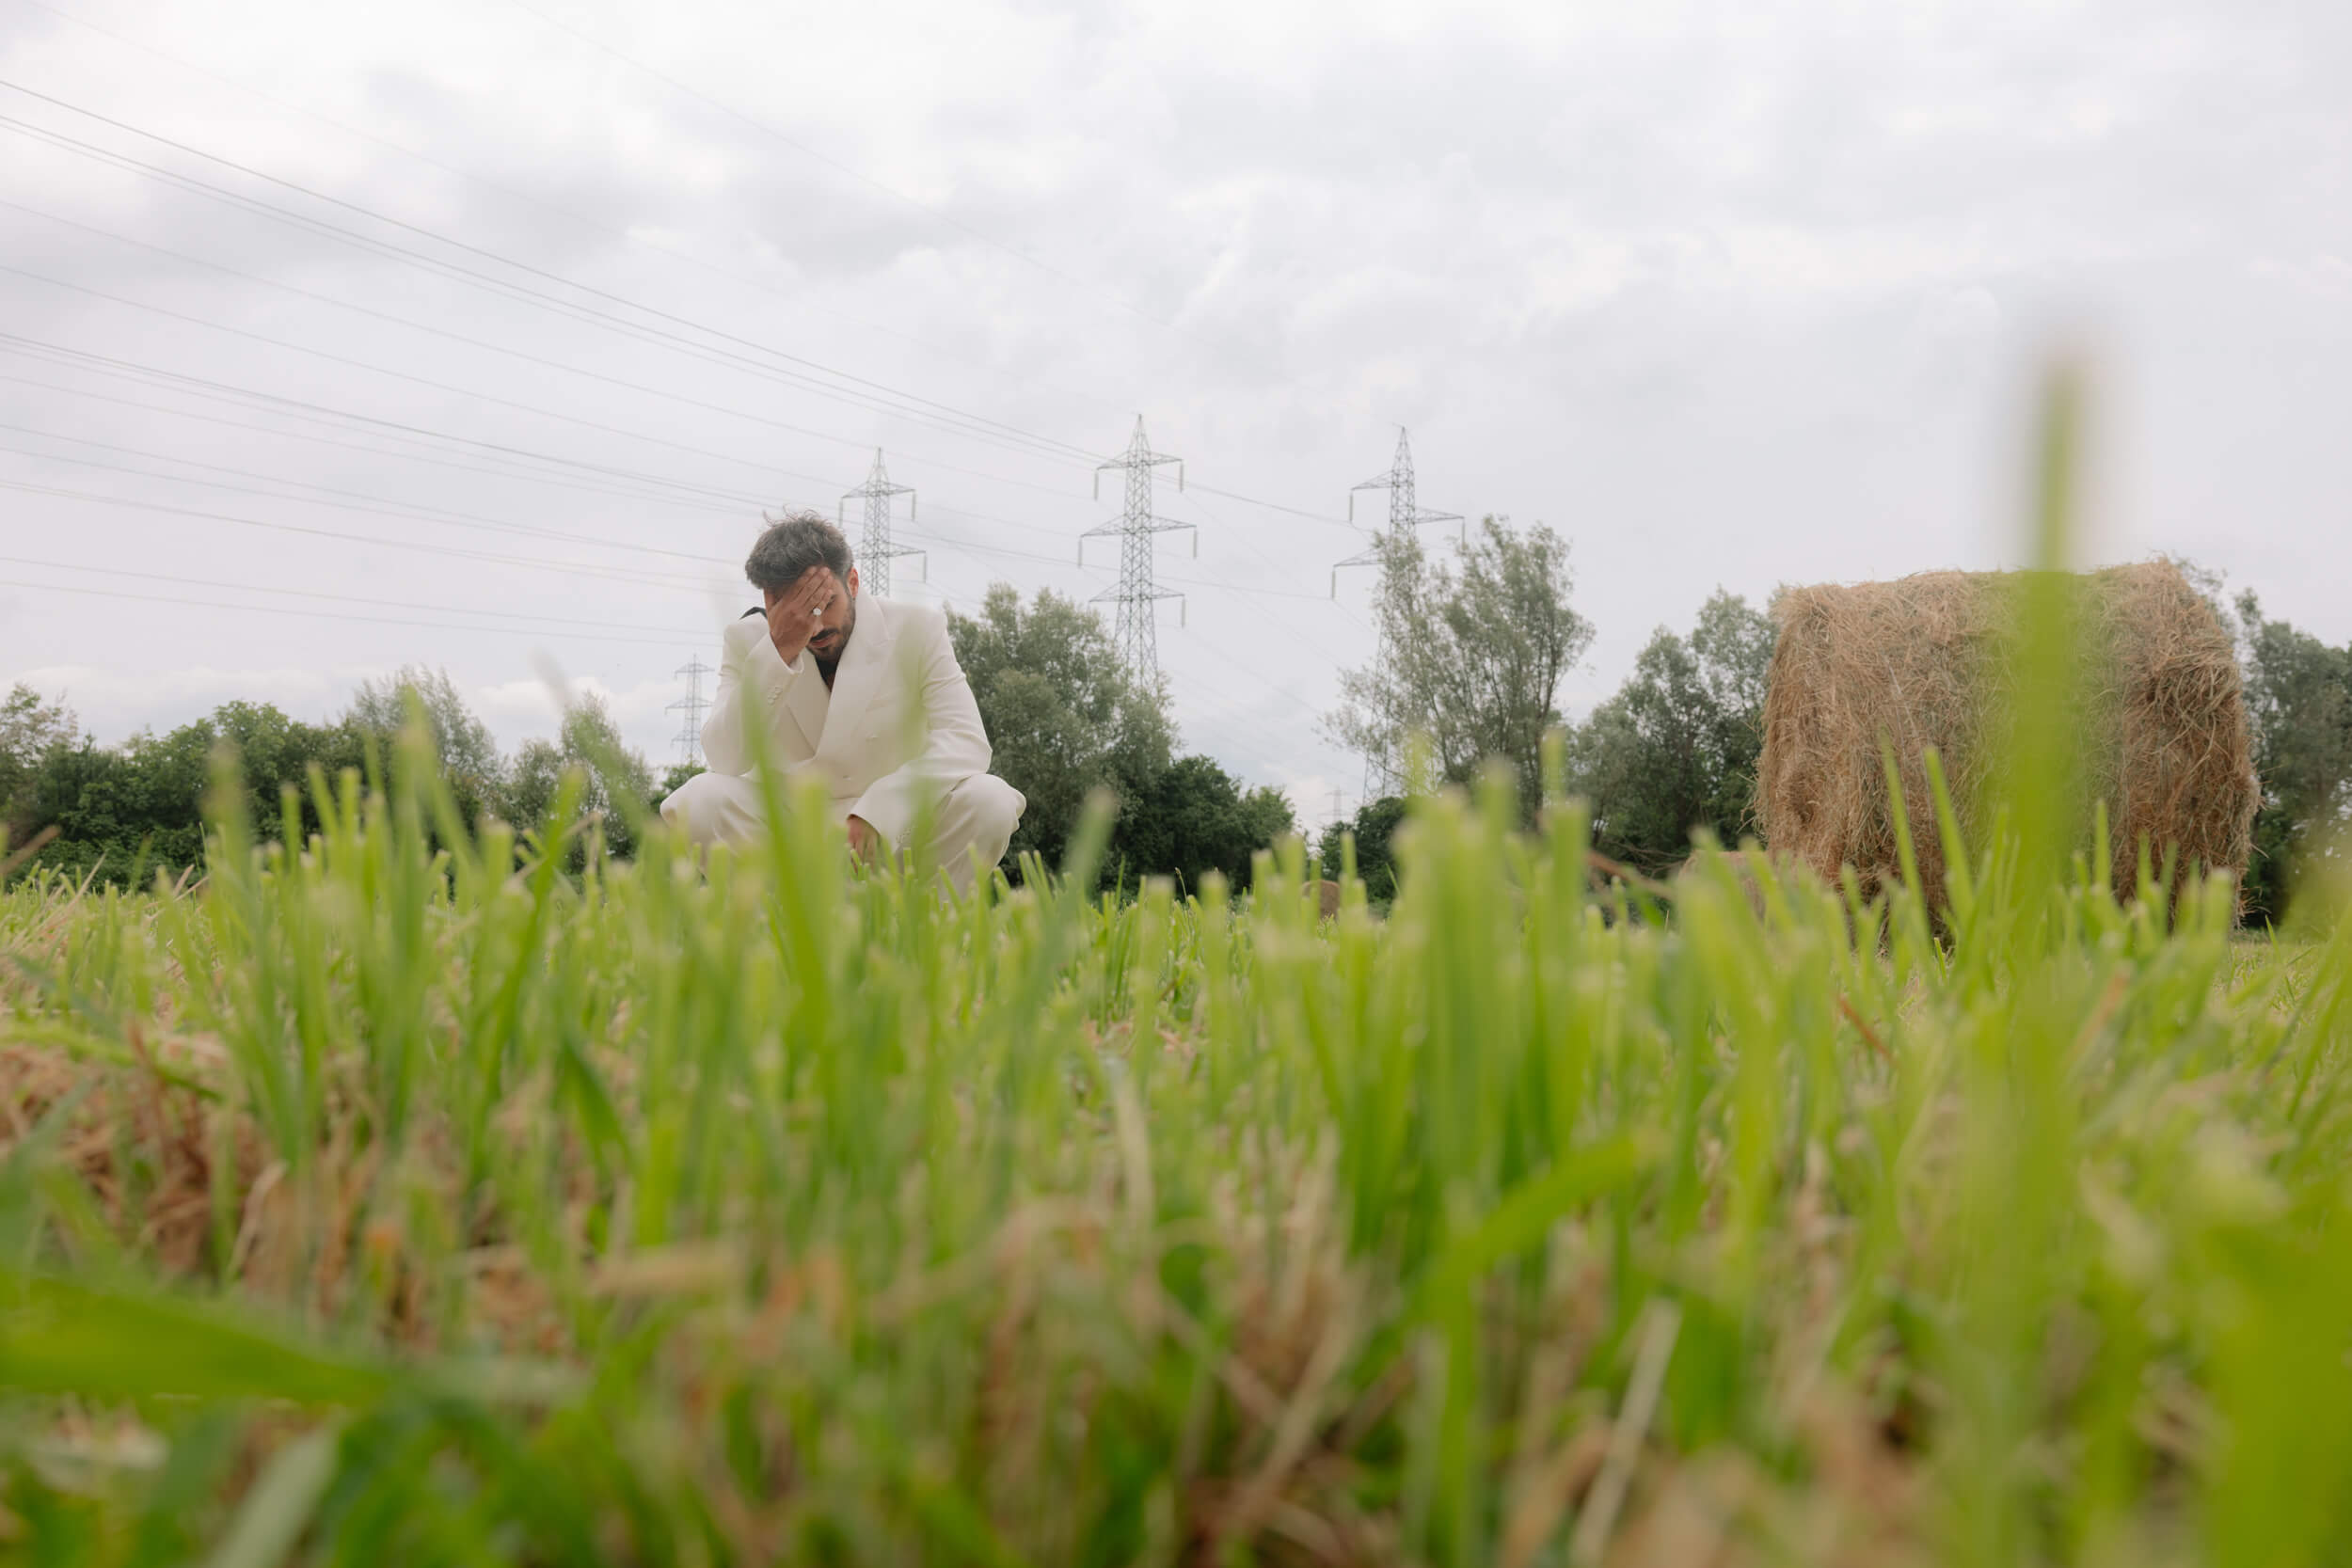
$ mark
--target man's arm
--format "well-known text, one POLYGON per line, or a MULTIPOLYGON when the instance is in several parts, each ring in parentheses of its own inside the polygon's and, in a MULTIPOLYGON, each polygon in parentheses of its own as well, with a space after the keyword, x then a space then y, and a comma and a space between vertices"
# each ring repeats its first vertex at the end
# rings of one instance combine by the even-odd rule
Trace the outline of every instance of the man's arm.
POLYGON ((905 846, 925 795, 934 800, 960 780, 986 772, 993 753, 972 689, 955 657, 943 624, 919 648, 910 648, 892 678, 913 682, 927 733, 923 751, 900 768, 874 782, 853 806, 851 816, 867 823, 894 846, 905 846))
POLYGON ((809 669, 810 661, 801 657, 817 619, 837 592, 826 569, 813 566, 762 612, 748 613, 731 624, 724 634, 718 692, 702 732, 704 756, 710 771, 746 777, 755 769, 755 755, 745 724, 770 722, 757 697, 764 692, 777 697, 809 669))
POLYGON ((761 693, 772 687, 787 687, 800 673, 794 665, 787 665, 773 647, 764 618, 747 617, 730 625, 724 636, 717 692, 701 733, 705 762, 711 772, 748 777, 755 769, 755 752, 747 725, 767 725, 772 721, 761 693))

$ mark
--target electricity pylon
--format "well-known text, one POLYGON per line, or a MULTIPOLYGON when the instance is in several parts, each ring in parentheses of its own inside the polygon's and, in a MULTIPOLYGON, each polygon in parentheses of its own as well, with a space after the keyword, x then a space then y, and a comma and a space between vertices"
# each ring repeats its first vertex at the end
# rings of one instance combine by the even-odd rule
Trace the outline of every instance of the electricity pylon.
MULTIPOLYGON (((1465 522, 1462 515, 1420 510, 1417 500, 1416 481, 1406 431, 1401 426, 1391 468, 1351 488, 1349 496, 1349 519, 1352 523, 1357 492, 1385 488, 1389 494, 1389 521, 1366 549, 1332 566, 1331 594, 1336 600, 1339 569, 1365 565, 1383 565, 1387 546, 1407 536, 1417 525, 1447 521, 1465 522)), ((1383 752, 1367 754, 1364 799, 1373 800, 1394 793, 1401 783, 1401 772, 1394 755, 1383 752)), ((1393 654, 1384 620, 1375 615, 1375 669, 1384 671, 1393 654)))
POLYGON ((1154 516, 1152 511, 1153 469, 1160 465, 1176 463, 1178 491, 1184 490, 1182 459, 1151 450, 1140 414, 1130 445, 1121 455, 1097 466, 1094 493, 1099 500, 1101 473, 1113 468, 1126 471, 1125 505, 1119 518, 1088 531, 1080 536, 1078 562, 1084 564, 1084 540, 1098 536, 1117 536, 1120 542, 1120 578, 1116 586, 1095 595, 1095 601, 1117 604, 1113 641, 1120 655, 1148 686, 1157 680, 1155 603, 1163 598, 1178 598, 1182 625, 1184 594, 1159 587, 1154 573, 1154 538, 1157 533, 1181 529, 1193 530, 1193 554, 1198 556, 1199 533, 1196 525, 1154 516))
POLYGON ((715 672, 701 661, 698 656, 674 673, 675 676, 689 679, 690 687, 687 696, 666 705, 665 711, 683 712, 681 728, 675 739, 677 749, 677 760, 680 765, 695 765, 700 759, 701 732, 704 717, 711 704, 703 694, 702 678, 715 672))
POLYGON ((846 500, 864 498, 864 532, 857 558, 863 590, 883 596, 890 595, 893 558, 924 554, 927 579, 928 554, 917 547, 896 546, 891 535, 892 498, 900 495, 909 496, 910 520, 915 518, 915 489, 892 483, 886 474, 882 449, 877 448, 873 466, 864 484, 844 494, 837 509, 840 521, 846 526, 846 500))

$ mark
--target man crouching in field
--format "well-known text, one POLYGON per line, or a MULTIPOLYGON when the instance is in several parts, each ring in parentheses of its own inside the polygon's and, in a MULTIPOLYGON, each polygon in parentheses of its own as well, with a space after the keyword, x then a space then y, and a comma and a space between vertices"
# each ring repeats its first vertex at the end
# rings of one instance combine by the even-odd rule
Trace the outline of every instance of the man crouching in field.
POLYGON ((1001 859, 1026 802, 1020 793, 987 771, 992 752, 975 699, 951 648, 945 616, 930 609, 863 597, 848 544, 839 531, 818 515, 800 512, 766 529, 750 553, 744 571, 765 601, 727 627, 715 705, 701 734, 708 768, 662 800, 661 813, 700 845, 754 841, 765 832, 754 738, 755 726, 774 764, 791 774, 821 777, 858 856, 868 863, 901 851, 940 868, 960 891, 972 885, 974 850, 984 868, 1001 859), (929 843, 909 843, 926 794, 933 803, 929 843))

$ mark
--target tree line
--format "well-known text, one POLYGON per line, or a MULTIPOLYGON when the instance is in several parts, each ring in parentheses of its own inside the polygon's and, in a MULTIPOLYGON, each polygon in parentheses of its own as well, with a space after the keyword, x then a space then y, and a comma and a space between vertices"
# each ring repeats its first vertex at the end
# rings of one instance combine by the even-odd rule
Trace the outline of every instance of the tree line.
MULTIPOLYGON (((1547 527, 1519 532, 1490 516, 1452 561, 1435 560, 1410 536, 1386 542, 1375 616, 1390 657, 1342 677, 1342 705, 1324 723, 1329 737, 1369 756, 1399 756, 1409 736, 1422 736, 1438 781, 1469 784, 1489 758, 1507 763, 1528 809, 1539 799, 1542 741, 1552 731, 1564 733, 1568 790, 1590 804, 1596 848, 1618 862, 1655 875, 1679 865, 1702 830, 1728 847, 1752 834, 1766 685, 1776 637, 1771 614, 1718 588, 1686 633, 1657 627, 1621 688, 1573 724, 1557 708, 1558 685, 1593 639, 1593 626, 1574 610, 1567 545, 1547 527)), ((2187 569, 2236 643, 2262 792, 2245 889, 2248 922, 2264 925, 2284 914, 2298 861, 2315 852, 2342 852, 2335 837, 2352 832, 2352 642, 2338 648, 2287 623, 2267 618, 2252 592, 2225 603, 2217 575, 2187 569)), ((1327 863, 1351 833, 1370 885, 1393 877, 1387 843, 1402 816, 1401 801, 1374 800, 1319 839, 1327 863)))
POLYGON ((1254 854, 1297 828, 1292 806, 1278 788, 1246 785, 1206 754, 1177 755, 1177 733, 1165 683, 1145 683, 1120 659, 1098 612, 1048 590, 1025 604, 1012 586, 993 584, 975 615, 949 614, 950 641, 975 694, 993 749, 992 770, 1022 791, 1028 804, 1007 854, 1013 860, 1032 851, 1050 867, 1060 865, 1089 793, 1107 788, 1119 803, 1102 874, 1107 885, 1133 887, 1145 876, 1168 876, 1187 891, 1215 870, 1237 889, 1248 886, 1254 854))
MULTIPOLYGON (((14 846, 54 828, 55 836, 29 863, 113 885, 200 865, 203 850, 202 809, 216 747, 233 747, 249 817, 263 832, 281 832, 281 788, 298 788, 299 832, 320 826, 306 781, 314 766, 331 781, 347 768, 389 768, 412 692, 428 721, 438 766, 468 821, 490 816, 527 829, 544 819, 568 768, 582 775, 582 810, 599 815, 607 851, 625 858, 635 849, 624 798, 651 808, 698 769, 688 765, 660 772, 623 739, 605 705, 592 696, 571 706, 555 739, 533 738, 507 755, 444 671, 413 667, 362 685, 347 710, 324 723, 300 721, 267 704, 234 702, 171 730, 104 746, 83 731, 69 705, 18 684, 0 705, 0 824, 14 846)), ((994 745, 994 768, 1030 801, 1008 858, 1032 852, 1058 867, 1089 791, 1109 788, 1120 804, 1102 874, 1106 887, 1135 886, 1146 876, 1168 876, 1189 890, 1212 870, 1246 888, 1254 854, 1297 826, 1287 800, 1275 788, 1248 786, 1204 754, 1180 755, 1166 688, 1140 683, 1119 658, 1097 613, 1048 591, 1025 605, 1010 587, 996 585, 974 616, 950 615, 951 634, 994 745)))
MULTIPOLYGON (((1490 516, 1459 549, 1435 555, 1411 537, 1387 540, 1375 609, 1388 657, 1342 675, 1342 705, 1324 721, 1330 738, 1365 755, 1395 758, 1418 736, 1438 782, 1470 783, 1488 758, 1503 761, 1530 807, 1539 797, 1544 738, 1564 731, 1569 788, 1591 803, 1597 848, 1621 863, 1654 874, 1673 869, 1701 830, 1730 845, 1751 832, 1764 692, 1775 636, 1769 613, 1719 588, 1685 632, 1658 627, 1618 689, 1575 724, 1558 710, 1559 685, 1589 648, 1595 629, 1575 609, 1567 544, 1547 527, 1520 531, 1490 516)), ((544 816, 567 768, 583 774, 585 809, 602 812, 608 848, 629 853, 628 814, 611 809, 624 795, 651 806, 694 769, 655 771, 593 699, 573 707, 555 739, 532 739, 506 756, 443 672, 413 668, 362 686, 347 712, 323 724, 298 721, 265 704, 232 703, 174 730, 102 747, 81 731, 68 707, 19 685, 0 705, 0 817, 13 845, 53 826, 58 833, 35 863, 108 881, 199 864, 211 752, 223 740, 235 747, 252 817, 266 830, 278 822, 280 784, 301 785, 312 763, 330 776, 387 753, 413 690, 431 723, 439 764, 465 812, 528 825, 544 816)), ((1088 794, 1107 788, 1120 803, 1103 875, 1106 888, 1162 874, 1191 889, 1211 870, 1246 888, 1255 852, 1301 825, 1279 790, 1247 784, 1204 754, 1181 754, 1167 691, 1128 671, 1094 610, 1047 590, 1028 599, 997 583, 972 615, 950 614, 950 634, 994 746, 993 768, 1029 800, 1010 852, 1059 865, 1088 794)), ((2284 912, 2296 860, 2352 822, 2352 653, 2265 614, 2252 593, 2222 603, 2217 578, 2199 579, 2236 639, 2264 793, 2246 886, 2249 918, 2259 923, 2284 912)), ((1375 900, 1394 895, 1392 840, 1406 803, 1390 796, 1324 827, 1310 847, 1331 868, 1349 847, 1375 900)), ((306 801, 301 831, 317 827, 306 801)))
MULTIPOLYGON (((1750 830, 1765 684, 1775 639, 1769 615, 1720 589, 1707 601, 1688 635, 1660 627, 1640 653, 1626 682, 1577 724, 1558 709, 1559 685, 1589 648, 1597 628, 1575 610, 1567 543, 1544 525, 1521 531, 1489 516, 1450 559, 1434 556, 1411 535, 1383 539, 1381 580, 1374 609, 1387 657, 1342 676, 1342 704, 1324 722, 1328 737, 1365 755, 1395 760, 1418 736, 1437 782, 1469 784, 1491 758, 1506 764, 1527 813, 1542 799, 1542 754, 1548 736, 1563 734, 1567 788, 1590 804, 1596 848, 1618 862, 1651 873, 1667 871, 1690 854, 1693 833, 1703 830, 1732 845, 1750 830)), ((1328 863, 1352 834, 1360 871, 1375 897, 1394 881, 1389 840, 1403 815, 1401 801, 1376 799, 1322 833, 1318 847, 1328 863)))
POLYGON ((0 819, 12 845, 54 829, 56 834, 31 863, 116 885, 158 870, 173 876, 202 863, 202 805, 211 786, 213 754, 224 743, 234 751, 247 816, 264 832, 280 828, 282 789, 295 787, 301 832, 315 832, 320 820, 307 781, 314 765, 331 782, 347 769, 380 773, 389 766, 411 692, 425 713, 441 773, 469 820, 487 814, 527 828, 545 818, 569 768, 583 774, 583 809, 604 814, 607 847, 622 856, 633 850, 628 816, 610 809, 619 794, 650 800, 664 793, 643 756, 627 746, 602 701, 587 696, 567 712, 556 738, 529 739, 505 755, 445 672, 414 667, 362 684, 347 710, 324 723, 299 720, 268 704, 238 701, 161 734, 143 732, 117 745, 103 745, 82 730, 71 707, 19 683, 0 705, 0 819))

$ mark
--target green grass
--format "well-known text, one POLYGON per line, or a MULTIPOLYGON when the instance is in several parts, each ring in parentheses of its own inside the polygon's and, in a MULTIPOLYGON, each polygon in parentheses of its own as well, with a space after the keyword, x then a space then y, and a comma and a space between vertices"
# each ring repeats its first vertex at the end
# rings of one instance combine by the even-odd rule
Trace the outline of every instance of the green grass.
POLYGON ((1653 1561, 2324 1562, 2352 1529, 2352 1248, 2345 1242, 2352 925, 2295 947, 2234 941, 2224 888, 2191 895, 2172 922, 2084 885, 2024 886, 2015 856, 1979 855, 1942 939, 1911 892, 1871 910, 1815 883, 1772 883, 1761 919, 1728 867, 1686 882, 1674 921, 1593 888, 1574 807, 1523 836, 1507 798, 1433 797, 1416 814, 1395 909, 1318 927, 1307 898, 1086 901, 1064 881, 946 906, 905 879, 856 879, 822 817, 785 800, 775 853, 694 868, 666 852, 566 878, 561 832, 521 858, 501 835, 436 852, 432 797, 366 798, 348 783, 306 851, 250 847, 231 819, 200 887, 147 896, 22 884, 0 898, 7 1163, 0 1172, 0 1550, 33 1560, 721 1562, 1653 1561))
MULTIPOLYGON (((2067 692, 2023 691, 1983 843, 1963 845, 1936 770, 1948 881, 1874 901, 1819 883, 1704 859, 1664 911, 1642 890, 1596 891, 1579 808, 1553 799, 1530 834, 1502 788, 1417 802, 1393 908, 1315 921, 1295 846, 1248 901, 1087 898, 1108 816, 1091 817, 1068 875, 949 905, 906 877, 856 877, 820 804, 771 786, 772 845, 700 869, 656 832, 629 865, 581 846, 570 794, 531 835, 465 832, 415 730, 390 795, 313 781, 322 832, 289 853, 220 812, 201 884, 132 895, 39 880, 0 891, 0 1557, 51 1563, 1427 1563, 2318 1564, 2352 1557, 2352 919, 2257 946, 2233 931, 2227 885, 2119 906, 2066 736, 2067 692)), ((2027 669, 2071 669, 2061 591, 2026 594, 2027 669)), ((2037 561, 2066 561, 2063 400, 2042 478, 2037 561)))

